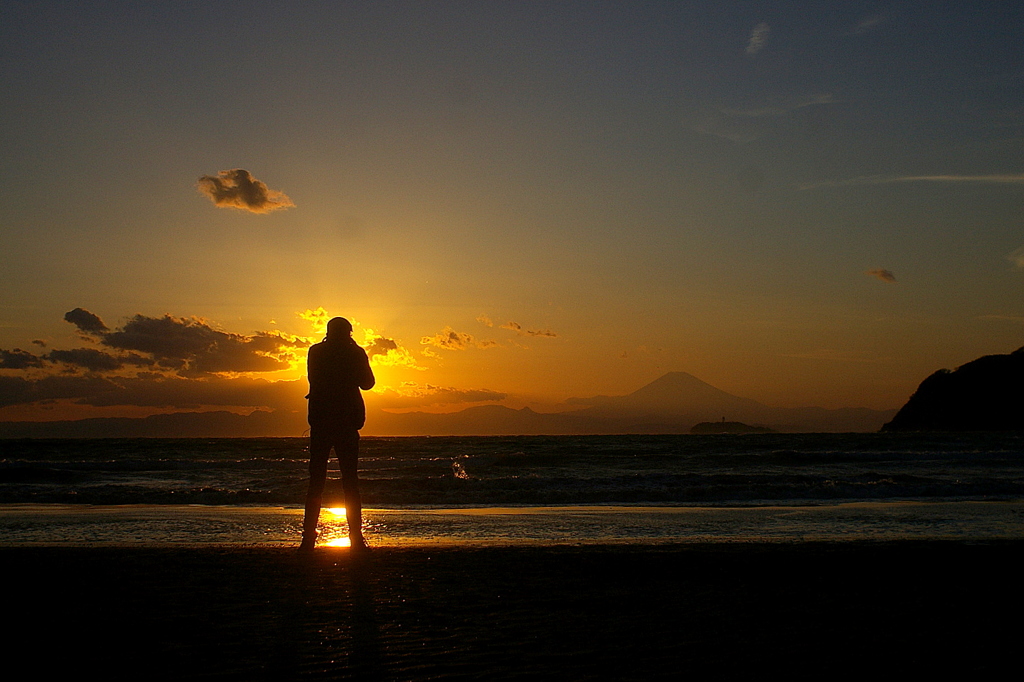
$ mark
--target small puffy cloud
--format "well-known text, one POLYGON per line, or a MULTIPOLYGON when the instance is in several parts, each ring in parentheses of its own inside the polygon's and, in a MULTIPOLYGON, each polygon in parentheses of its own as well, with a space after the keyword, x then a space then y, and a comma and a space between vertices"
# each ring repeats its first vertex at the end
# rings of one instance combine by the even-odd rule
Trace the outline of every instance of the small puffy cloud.
POLYGON ((326 326, 332 316, 321 306, 316 309, 309 309, 297 313, 300 318, 309 322, 313 329, 314 333, 318 334, 322 334, 326 333, 326 326))
POLYGON ((513 331, 522 336, 554 338, 558 336, 557 334, 548 329, 538 330, 527 329, 518 323, 513 321, 512 321, 500 326, 500 328, 513 331))
POLYGON ((893 272, 889 270, 880 268, 878 268, 865 271, 867 275, 875 277, 884 282, 889 283, 894 283, 897 281, 893 272))
POLYGON ((367 354, 371 358, 378 355, 386 355, 391 351, 398 350, 399 346, 394 340, 380 336, 373 339, 372 343, 365 347, 367 354))
POLYGON ((253 177, 246 169, 232 169, 218 172, 217 176, 203 175, 199 180, 197 186, 200 192, 209 198, 219 207, 234 208, 260 214, 291 207, 295 205, 288 196, 279 191, 269 189, 266 184, 253 177))
POLYGON ((466 333, 456 331, 447 325, 442 331, 432 336, 425 336, 421 338, 421 345, 433 346, 447 350, 464 350, 470 347, 485 348, 493 347, 498 344, 494 341, 477 341, 473 335, 466 333))
POLYGON ((756 54, 763 50, 767 41, 771 28, 766 22, 760 22, 752 30, 746 49, 746 53, 752 55, 756 54))
POLYGON ((410 352, 395 340, 378 334, 373 329, 365 328, 364 333, 364 341, 363 346, 366 351, 372 366, 396 366, 419 370, 423 370, 427 368, 418 365, 410 352))
POLYGON ((64 320, 75 325, 82 333, 95 333, 107 331, 108 329, 101 319, 94 314, 80 307, 78 307, 64 314, 64 320))
POLYGON ((489 317, 485 315, 481 315, 476 318, 477 321, 483 324, 488 327, 493 327, 493 321, 489 317))

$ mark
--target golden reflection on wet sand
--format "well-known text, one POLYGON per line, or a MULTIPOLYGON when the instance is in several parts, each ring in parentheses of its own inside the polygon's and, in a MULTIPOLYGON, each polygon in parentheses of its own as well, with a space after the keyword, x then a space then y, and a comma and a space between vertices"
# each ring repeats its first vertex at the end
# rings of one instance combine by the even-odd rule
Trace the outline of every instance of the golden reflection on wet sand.
POLYGON ((322 515, 320 523, 321 528, 319 546, 330 547, 351 547, 348 531, 345 507, 332 507, 326 509, 327 514, 322 515))

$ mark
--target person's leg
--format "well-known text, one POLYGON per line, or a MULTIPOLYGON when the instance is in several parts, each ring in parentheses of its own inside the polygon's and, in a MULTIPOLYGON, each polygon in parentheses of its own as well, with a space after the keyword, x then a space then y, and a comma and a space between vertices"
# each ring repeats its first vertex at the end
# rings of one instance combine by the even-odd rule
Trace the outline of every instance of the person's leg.
POLYGON ((303 534, 302 547, 311 548, 315 545, 317 534, 317 527, 326 480, 329 456, 332 445, 331 440, 323 432, 316 429, 311 429, 310 441, 309 484, 306 500, 303 527, 303 534))
POLYGON ((345 497, 347 524, 348 524, 350 543, 353 548, 365 548, 366 545, 362 535, 361 497, 359 492, 358 477, 359 434, 356 429, 337 438, 335 450, 338 457, 342 478, 342 485, 345 497))

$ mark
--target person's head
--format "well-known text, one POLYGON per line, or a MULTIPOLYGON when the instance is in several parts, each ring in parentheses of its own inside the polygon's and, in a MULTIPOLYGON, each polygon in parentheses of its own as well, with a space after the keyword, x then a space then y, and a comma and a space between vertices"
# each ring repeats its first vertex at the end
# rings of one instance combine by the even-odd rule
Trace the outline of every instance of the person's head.
POLYGON ((353 330, 351 323, 347 319, 340 317, 335 317, 328 322, 326 329, 328 339, 339 340, 343 340, 350 337, 353 330))

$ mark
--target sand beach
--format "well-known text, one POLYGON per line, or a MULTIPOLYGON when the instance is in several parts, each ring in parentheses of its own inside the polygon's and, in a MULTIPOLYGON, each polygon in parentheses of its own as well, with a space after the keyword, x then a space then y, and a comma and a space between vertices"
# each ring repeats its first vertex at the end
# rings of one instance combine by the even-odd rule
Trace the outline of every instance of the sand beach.
POLYGON ((907 541, 890 542, 685 544, 381 547, 361 558, 342 548, 319 548, 309 557, 284 547, 0 547, 8 617, 18 627, 6 637, 8 667, 22 660, 46 676, 97 673, 104 678, 254 680, 325 679, 413 680, 428 679, 654 679, 697 675, 702 679, 732 679, 778 673, 791 679, 998 673, 1003 664, 1015 662, 1019 636, 1013 618, 1023 604, 1017 564, 1023 544, 1017 540, 965 541, 907 541))

